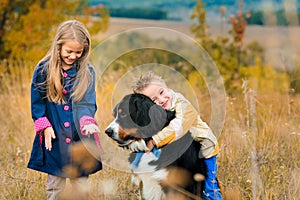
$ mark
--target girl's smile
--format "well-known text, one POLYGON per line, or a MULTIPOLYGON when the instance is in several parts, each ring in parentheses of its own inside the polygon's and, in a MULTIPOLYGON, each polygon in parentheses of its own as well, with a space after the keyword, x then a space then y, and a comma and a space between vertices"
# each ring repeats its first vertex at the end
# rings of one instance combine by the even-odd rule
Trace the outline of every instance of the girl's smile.
POLYGON ((65 70, 69 69, 73 66, 71 65, 82 56, 84 47, 82 45, 75 41, 67 41, 62 45, 60 54, 62 62, 62 68, 65 70))

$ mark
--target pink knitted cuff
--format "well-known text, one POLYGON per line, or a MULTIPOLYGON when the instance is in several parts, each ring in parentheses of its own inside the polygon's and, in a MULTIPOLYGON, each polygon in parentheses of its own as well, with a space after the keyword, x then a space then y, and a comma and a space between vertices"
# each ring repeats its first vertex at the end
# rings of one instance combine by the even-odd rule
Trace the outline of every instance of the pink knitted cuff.
POLYGON ((41 117, 34 121, 34 127, 37 134, 41 132, 43 130, 48 127, 52 127, 52 126, 48 119, 46 118, 48 117, 41 117))
POLYGON ((81 117, 79 122, 80 126, 80 130, 82 134, 82 130, 84 126, 85 125, 94 124, 98 126, 98 125, 94 118, 89 116, 85 116, 81 117))

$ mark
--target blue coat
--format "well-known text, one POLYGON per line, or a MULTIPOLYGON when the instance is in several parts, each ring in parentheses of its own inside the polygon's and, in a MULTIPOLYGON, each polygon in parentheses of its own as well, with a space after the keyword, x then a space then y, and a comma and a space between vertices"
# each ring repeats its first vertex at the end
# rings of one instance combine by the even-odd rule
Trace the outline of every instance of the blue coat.
MULTIPOLYGON (((34 139, 31 155, 28 165, 28 168, 54 175, 64 177, 68 177, 62 170, 65 166, 69 166, 72 164, 71 155, 68 148, 73 144, 79 141, 86 136, 78 135, 80 124, 79 126, 79 121, 82 116, 88 116, 93 118, 97 109, 96 103, 95 84, 95 73, 93 67, 89 66, 89 68, 93 76, 92 86, 90 86, 81 102, 73 104, 72 99, 70 96, 77 72, 76 62, 73 67, 67 71, 63 71, 64 76, 60 76, 64 81, 64 97, 67 103, 63 104, 58 104, 51 102, 46 98, 45 81, 48 73, 44 70, 47 65, 47 62, 41 62, 35 69, 32 81, 31 90, 31 110, 33 121, 46 117, 53 127, 56 138, 52 140, 52 151, 46 150, 44 137, 42 133, 37 133, 34 139)), ((91 171, 81 171, 79 176, 86 176, 89 174, 94 173, 102 169, 102 165, 101 161, 97 161, 96 167, 91 171)))

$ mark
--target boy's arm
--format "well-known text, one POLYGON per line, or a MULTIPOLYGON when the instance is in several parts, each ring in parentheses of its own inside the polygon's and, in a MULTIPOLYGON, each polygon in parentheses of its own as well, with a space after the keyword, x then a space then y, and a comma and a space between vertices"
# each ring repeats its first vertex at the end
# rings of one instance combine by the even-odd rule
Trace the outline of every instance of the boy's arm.
POLYGON ((151 142, 153 146, 154 145, 159 148, 174 141, 175 140, 183 136, 191 128, 193 124, 197 119, 198 112, 196 110, 190 102, 183 97, 176 97, 179 99, 177 99, 175 107, 176 117, 175 119, 171 120, 170 124, 164 128, 162 130, 152 137, 153 140, 147 144, 148 148, 151 147, 151 142))

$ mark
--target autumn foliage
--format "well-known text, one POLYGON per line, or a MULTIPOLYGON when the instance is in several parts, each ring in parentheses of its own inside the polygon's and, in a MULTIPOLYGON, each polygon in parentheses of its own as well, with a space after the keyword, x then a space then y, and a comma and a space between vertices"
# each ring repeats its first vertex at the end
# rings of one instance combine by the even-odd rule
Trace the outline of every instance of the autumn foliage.
POLYGON ((50 46, 52 38, 58 24, 67 19, 74 18, 79 20, 88 25, 89 32, 93 33, 106 30, 108 26, 108 11, 101 5, 89 8, 85 0, 74 1, 70 0, 65 1, 55 0, 31 0, 27 1, 19 0, 12 1, 4 0, 0 0, 0 48, 2 49, 0 53, 0 59, 16 59, 25 61, 32 60, 36 61, 44 55, 50 46), (93 16, 98 16, 98 18, 91 20, 93 16))

